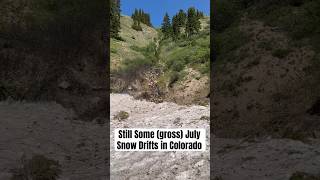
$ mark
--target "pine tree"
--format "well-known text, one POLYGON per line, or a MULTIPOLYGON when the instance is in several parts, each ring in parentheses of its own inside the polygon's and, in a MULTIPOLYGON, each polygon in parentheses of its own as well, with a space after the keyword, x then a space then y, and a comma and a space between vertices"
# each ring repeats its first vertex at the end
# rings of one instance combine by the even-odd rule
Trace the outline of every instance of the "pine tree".
POLYGON ((180 9, 178 14, 177 17, 178 15, 178 20, 180 27, 184 27, 186 24, 186 20, 187 16, 185 12, 181 9, 180 9))
POLYGON ((197 15, 196 11, 194 7, 192 7, 188 9, 187 17, 186 28, 186 33, 189 38, 192 35, 197 33, 201 27, 201 24, 198 16, 197 15))
POLYGON ((136 8, 135 10, 131 17, 133 20, 137 20, 138 10, 136 8))
POLYGON ((179 21, 179 17, 178 15, 174 15, 172 19, 172 36, 174 40, 178 39, 180 35, 180 27, 181 27, 179 23, 180 23, 179 21))
POLYGON ((151 28, 152 26, 152 24, 150 19, 150 15, 148 14, 146 14, 146 25, 150 26, 151 28))
POLYGON ((138 21, 142 22, 142 9, 139 9, 138 14, 138 21))
POLYGON ((145 24, 148 26, 152 27, 152 25, 150 20, 150 16, 147 12, 146 14, 142 9, 137 10, 139 9, 135 9, 135 10, 131 17, 132 17, 132 19, 145 24))
POLYGON ((198 10, 197 9, 196 14, 198 18, 203 18, 204 16, 203 12, 198 10))
POLYGON ((171 29, 172 29, 169 15, 167 14, 169 13, 166 13, 163 19, 163 21, 161 29, 164 35, 164 38, 166 38, 170 37, 171 33, 171 29))
POLYGON ((120 30, 120 0, 111 0, 110 3, 110 36, 113 38, 119 38, 119 34, 118 34, 120 30))

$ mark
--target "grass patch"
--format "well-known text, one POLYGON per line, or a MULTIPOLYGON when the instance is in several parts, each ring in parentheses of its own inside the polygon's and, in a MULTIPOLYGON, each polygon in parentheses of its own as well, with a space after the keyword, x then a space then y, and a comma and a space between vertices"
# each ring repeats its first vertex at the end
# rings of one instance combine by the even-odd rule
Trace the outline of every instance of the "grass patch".
POLYGON ((149 45, 145 47, 133 46, 129 47, 134 51, 139 52, 143 55, 143 57, 139 57, 132 59, 125 59, 121 64, 120 68, 112 72, 114 74, 122 75, 130 77, 135 77, 136 74, 142 71, 157 65, 157 56, 156 47, 155 43, 149 43, 149 45))
POLYGON ((239 59, 237 55, 236 56, 235 50, 239 49, 239 48, 244 46, 249 40, 249 37, 244 33, 240 31, 239 27, 235 26, 234 26, 227 29, 222 33, 217 34, 214 38, 214 42, 216 46, 217 62, 219 63, 217 64, 229 62, 234 62, 239 59))
POLYGON ((134 75, 141 71, 142 71, 153 66, 153 62, 145 58, 134 58, 136 59, 128 60, 128 59, 122 62, 121 67, 116 71, 111 73, 122 75, 134 75))
POLYGON ((144 57, 151 60, 152 61, 156 61, 158 53, 157 55, 156 43, 152 42, 150 43, 145 47, 141 47, 137 46, 134 45, 130 47, 131 49, 135 51, 140 52, 144 55, 144 57))

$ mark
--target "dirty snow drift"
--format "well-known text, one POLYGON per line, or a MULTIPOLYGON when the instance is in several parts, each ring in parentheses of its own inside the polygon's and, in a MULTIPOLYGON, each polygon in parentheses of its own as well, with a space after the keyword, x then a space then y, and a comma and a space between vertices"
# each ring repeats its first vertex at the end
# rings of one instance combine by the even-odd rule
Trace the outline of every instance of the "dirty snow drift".
POLYGON ((111 179, 120 180, 124 180, 128 179, 132 180, 167 179, 179 179, 184 180, 188 179, 201 180, 208 180, 210 176, 209 157, 210 152, 209 145, 209 118, 210 112, 209 107, 201 106, 182 106, 172 103, 165 102, 157 104, 151 102, 136 100, 131 96, 123 94, 111 94, 111 142, 111 179), (207 137, 207 150, 203 152, 116 152, 114 149, 113 129, 118 128, 182 128, 202 128, 206 129, 207 137), (129 118, 122 121, 112 118, 120 111, 125 111, 129 113, 129 118))

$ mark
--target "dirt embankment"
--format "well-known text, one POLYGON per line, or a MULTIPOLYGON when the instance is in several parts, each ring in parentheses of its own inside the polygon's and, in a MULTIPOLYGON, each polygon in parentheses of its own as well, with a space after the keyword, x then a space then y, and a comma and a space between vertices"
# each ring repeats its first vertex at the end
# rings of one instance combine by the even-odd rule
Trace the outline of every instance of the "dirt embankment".
POLYGON ((234 53, 233 61, 220 65, 214 65, 212 80, 213 85, 212 102, 213 110, 212 118, 216 135, 223 137, 236 137, 272 135, 276 137, 283 137, 297 139, 302 139, 306 137, 315 137, 319 138, 320 120, 316 113, 312 114, 308 113, 310 108, 315 107, 318 100, 319 94, 318 76, 314 72, 308 71, 313 65, 315 54, 311 48, 307 46, 294 46, 286 34, 277 28, 264 25, 262 22, 253 20, 246 18, 242 18, 239 27, 240 31, 247 36, 247 41, 239 48, 230 53, 234 53))
POLYGON ((183 105, 189 105, 194 104, 205 105, 209 104, 209 87, 210 81, 208 77, 200 75, 200 73, 192 69, 188 69, 187 74, 183 80, 177 83, 168 83, 163 86, 159 85, 160 78, 163 73, 161 69, 157 68, 143 68, 138 71, 134 73, 129 76, 115 77, 111 77, 111 85, 114 92, 121 93, 127 93, 138 99, 143 99, 157 103, 166 101, 175 103, 183 105))
POLYGON ((105 51, 104 47, 107 37, 103 40, 103 35, 105 23, 105 11, 104 4, 91 1, 82 3, 76 7, 65 6, 64 3, 52 2, 26 1, 15 1, 5 0, 1 1, 0 10, 0 31, 0 100, 8 99, 34 101, 55 101, 63 105, 68 108, 73 108, 77 115, 83 119, 87 120, 91 120, 98 116, 106 116, 106 111, 101 107, 106 107, 107 103, 108 92, 106 60, 103 56, 105 51))

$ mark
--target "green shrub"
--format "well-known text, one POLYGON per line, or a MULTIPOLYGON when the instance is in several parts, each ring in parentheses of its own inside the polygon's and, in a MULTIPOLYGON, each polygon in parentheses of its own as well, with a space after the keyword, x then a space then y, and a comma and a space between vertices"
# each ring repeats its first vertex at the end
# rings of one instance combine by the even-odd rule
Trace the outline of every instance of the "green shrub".
POLYGON ((153 66, 153 62, 148 59, 144 58, 135 58, 137 59, 124 60, 124 61, 121 66, 117 73, 119 74, 128 75, 132 75, 137 73, 141 70, 147 69, 148 68, 152 66, 153 66))
POLYGON ((215 10, 213 18, 214 26, 214 31, 221 32, 225 30, 227 28, 235 21, 238 15, 238 10, 236 5, 234 1, 232 0, 218 0, 216 1, 215 2, 215 10))
POLYGON ((121 75, 129 76, 134 77, 134 75, 140 72, 149 68, 157 65, 157 57, 156 46, 154 42, 153 42, 148 45, 149 46, 143 47, 136 46, 134 45, 130 47, 130 48, 135 51, 142 53, 144 57, 140 58, 131 59, 127 59, 122 62, 121 66, 117 72, 113 72, 113 73, 121 75))
POLYGON ((254 3, 254 7, 248 10, 250 18, 261 20, 270 26, 275 26, 284 31, 294 40, 300 40, 308 38, 313 46, 318 52, 320 49, 319 44, 320 40, 320 36, 318 35, 320 30, 320 15, 319 11, 320 7, 320 1, 300 0, 290 0, 284 1, 270 0, 265 1, 261 1, 254 3))
POLYGON ((263 42, 259 42, 258 47, 265 50, 269 51, 272 50, 273 46, 273 42, 271 41, 261 41, 263 42))
POLYGON ((114 119, 120 120, 124 120, 129 118, 129 113, 124 111, 121 111, 117 113, 114 117, 114 119))
POLYGON ((320 180, 320 176, 316 176, 312 175, 302 172, 295 172, 290 178, 289 180, 320 180))
POLYGON ((140 23, 136 23, 136 22, 131 26, 132 28, 133 29, 137 31, 142 31, 142 27, 141 27, 140 23))
POLYGON ((212 179, 214 180, 222 180, 224 179, 220 176, 217 176, 212 179))
POLYGON ((156 44, 153 42, 149 43, 146 47, 142 47, 136 46, 134 45, 130 47, 131 49, 141 53, 145 56, 144 57, 149 59, 154 62, 155 61, 157 57, 155 56, 157 55, 156 48, 156 44))
POLYGON ((173 72, 170 72, 169 77, 169 84, 168 84, 170 88, 172 85, 173 84, 179 80, 179 73, 175 71, 171 71, 173 72))
POLYGON ((215 48, 216 49, 217 59, 219 63, 223 63, 237 60, 238 58, 235 53, 235 50, 243 46, 248 42, 249 42, 249 38, 247 35, 240 31, 239 27, 234 26, 227 29, 222 33, 217 34, 214 38, 214 42, 215 48))
POLYGON ((282 59, 286 57, 290 52, 290 50, 286 49, 277 49, 272 52, 272 56, 282 59))
POLYGON ((35 155, 29 160, 25 160, 24 157, 21 159, 22 167, 16 168, 12 170, 13 176, 12 174, 11 180, 29 180, 30 177, 30 180, 56 180, 62 172, 61 169, 59 162, 51 159, 49 159, 42 155, 35 155))
POLYGON ((95 0, 91 1, 81 0, 70 0, 58 1, 50 0, 46 1, 40 0, 31 0, 27 2, 29 3, 23 2, 20 3, 12 1, 3 4, 7 10, 0 16, 4 17, 11 13, 14 13, 14 21, 19 23, 8 22, 9 24, 2 26, 7 28, 1 29, 2 33, 10 34, 10 37, 13 37, 25 43, 29 46, 36 46, 54 48, 72 48, 79 47, 81 43, 79 42, 88 42, 90 36, 93 31, 102 26, 105 21, 105 10, 107 3, 102 0, 95 0), (6 12, 11 10, 16 6, 21 7, 13 12, 6 12))

